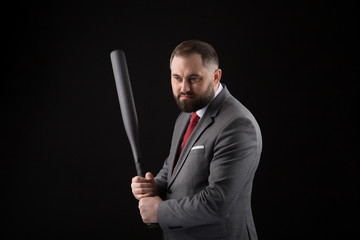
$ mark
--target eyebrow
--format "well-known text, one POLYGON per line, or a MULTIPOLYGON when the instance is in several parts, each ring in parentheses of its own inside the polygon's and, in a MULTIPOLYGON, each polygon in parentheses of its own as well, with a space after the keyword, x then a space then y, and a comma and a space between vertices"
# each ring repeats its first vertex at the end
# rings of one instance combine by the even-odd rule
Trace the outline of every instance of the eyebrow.
MULTIPOLYGON (((201 75, 194 73, 192 75, 191 73, 188 77, 187 75, 188 78, 193 77, 201 77, 201 75)), ((181 76, 179 74, 175 73, 173 73, 172 76, 181 76)))
POLYGON ((201 75, 197 74, 192 74, 187 77, 201 77, 201 75))

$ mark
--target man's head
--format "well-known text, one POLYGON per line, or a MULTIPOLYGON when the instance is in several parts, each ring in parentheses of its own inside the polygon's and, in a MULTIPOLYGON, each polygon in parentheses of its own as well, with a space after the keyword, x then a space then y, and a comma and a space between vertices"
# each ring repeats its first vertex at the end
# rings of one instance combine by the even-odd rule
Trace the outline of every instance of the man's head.
POLYGON ((175 100, 180 109, 185 112, 194 112, 206 106, 213 99, 215 92, 218 88, 221 75, 221 70, 218 68, 219 66, 218 58, 216 52, 212 46, 204 42, 196 40, 191 40, 180 43, 173 51, 170 59, 171 81, 172 88, 175 100))

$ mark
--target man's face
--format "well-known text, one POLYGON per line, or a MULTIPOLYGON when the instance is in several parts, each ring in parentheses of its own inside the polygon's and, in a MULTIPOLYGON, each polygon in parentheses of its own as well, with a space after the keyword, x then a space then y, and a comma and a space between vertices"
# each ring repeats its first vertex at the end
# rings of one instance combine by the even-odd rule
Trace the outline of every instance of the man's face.
POLYGON ((210 72, 209 69, 203 66, 202 59, 200 54, 192 54, 188 56, 175 56, 172 61, 170 68, 171 68, 171 82, 174 98, 179 108, 184 112, 194 112, 206 106, 213 98, 218 87, 221 74, 220 68, 213 72, 210 72))

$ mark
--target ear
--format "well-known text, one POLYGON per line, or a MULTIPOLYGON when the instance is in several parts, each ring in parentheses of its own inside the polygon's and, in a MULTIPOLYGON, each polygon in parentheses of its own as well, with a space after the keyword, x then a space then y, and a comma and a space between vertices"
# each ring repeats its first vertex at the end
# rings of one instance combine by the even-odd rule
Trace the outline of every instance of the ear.
POLYGON ((218 68, 219 69, 215 70, 213 77, 214 75, 214 84, 216 87, 219 83, 222 75, 222 70, 218 68))

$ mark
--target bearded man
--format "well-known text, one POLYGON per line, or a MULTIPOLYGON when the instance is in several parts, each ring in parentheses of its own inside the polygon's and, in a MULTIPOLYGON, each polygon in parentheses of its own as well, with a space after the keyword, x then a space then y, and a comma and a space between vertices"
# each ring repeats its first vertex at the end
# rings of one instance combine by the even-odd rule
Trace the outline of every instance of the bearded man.
POLYGON ((131 185, 133 194, 139 201, 139 207, 142 220, 146 223, 158 223, 163 231, 164 239, 177 239, 181 240, 202 239, 225 239, 256 240, 257 236, 251 208, 251 195, 254 176, 259 162, 262 149, 262 139, 260 129, 257 122, 248 109, 232 96, 226 86, 220 83, 222 72, 220 68, 217 53, 210 44, 196 40, 190 40, 181 43, 173 51, 170 59, 171 79, 172 90, 176 102, 181 111, 175 123, 169 154, 158 174, 154 177, 149 171, 144 178, 139 176, 133 177, 131 185))

